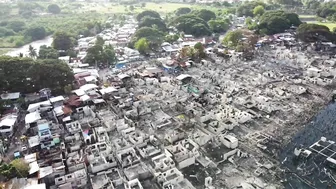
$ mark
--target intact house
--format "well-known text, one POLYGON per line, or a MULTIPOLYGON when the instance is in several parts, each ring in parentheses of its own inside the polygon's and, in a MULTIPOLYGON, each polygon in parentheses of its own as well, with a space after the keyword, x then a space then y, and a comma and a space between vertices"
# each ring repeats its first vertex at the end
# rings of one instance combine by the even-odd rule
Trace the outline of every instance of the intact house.
POLYGON ((11 137, 13 134, 13 130, 15 126, 17 123, 18 116, 14 114, 10 114, 5 116, 0 119, 0 133, 2 137, 11 137))

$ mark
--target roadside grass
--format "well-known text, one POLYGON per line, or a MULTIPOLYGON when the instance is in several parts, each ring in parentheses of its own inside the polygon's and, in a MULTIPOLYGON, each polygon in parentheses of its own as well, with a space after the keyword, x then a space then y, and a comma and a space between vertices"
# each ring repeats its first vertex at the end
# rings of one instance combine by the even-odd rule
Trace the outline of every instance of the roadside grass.
POLYGON ((318 22, 318 24, 327 26, 331 31, 336 27, 336 23, 331 23, 327 22, 327 23, 322 22, 318 22))
POLYGON ((5 49, 10 47, 14 47, 15 45, 14 40, 11 40, 14 42, 9 42, 11 41, 10 39, 15 37, 16 36, 12 36, 10 37, 4 37, 0 38, 0 48, 5 48, 5 49))
POLYGON ((333 28, 336 28, 336 23, 326 22, 310 22, 308 23, 313 23, 326 26, 327 26, 332 32, 333 28))
POLYGON ((299 18, 316 18, 316 15, 299 15, 299 18))
POLYGON ((0 56, 5 54, 11 50, 11 48, 0 48, 0 56))

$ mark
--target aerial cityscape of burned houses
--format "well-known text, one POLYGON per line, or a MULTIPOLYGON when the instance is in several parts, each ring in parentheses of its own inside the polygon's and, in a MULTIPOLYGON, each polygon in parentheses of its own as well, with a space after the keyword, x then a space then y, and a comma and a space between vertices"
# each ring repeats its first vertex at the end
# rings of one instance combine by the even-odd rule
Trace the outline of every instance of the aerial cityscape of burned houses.
MULTIPOLYGON (((68 96, 53 96, 46 88, 36 95, 38 100, 30 104, 24 113, 17 114, 13 113, 3 116, 0 122, 0 131, 3 136, 11 137, 18 125, 25 125, 17 130, 21 135, 12 139, 9 146, 4 145, 6 141, 1 141, 2 158, 23 158, 30 166, 28 179, 23 182, 12 182, 12 187, 37 189, 41 188, 146 189, 180 189, 257 188, 269 189, 282 188, 279 176, 279 167, 273 151, 294 132, 294 121, 301 119, 304 112, 328 101, 332 93, 328 87, 334 84, 336 72, 335 59, 314 52, 313 45, 303 52, 296 45, 289 49, 282 45, 286 41, 296 42, 290 33, 276 35, 273 40, 263 38, 258 44, 268 43, 256 50, 257 56, 251 61, 245 61, 239 58, 240 54, 232 52, 230 59, 224 59, 213 54, 206 39, 196 39, 188 35, 177 44, 164 43, 162 47, 167 56, 143 61, 138 51, 125 47, 136 27, 136 22, 131 19, 116 33, 112 31, 104 31, 101 35, 108 43, 117 46, 116 50, 123 52, 116 67, 108 71, 99 71, 78 60, 71 60, 67 57, 60 57, 71 66, 75 75, 77 88, 68 96), (196 63, 192 60, 177 62, 172 55, 178 54, 180 47, 202 41, 208 54, 214 61, 206 60, 196 63)), ((78 41, 79 57, 85 56, 85 52, 94 38, 83 38, 78 41)), ((1 94, 1 99, 16 99, 20 97, 20 93, 1 94)), ((331 162, 336 162, 332 157, 328 157, 331 162)), ((27 94, 26 99, 34 97, 27 94)))

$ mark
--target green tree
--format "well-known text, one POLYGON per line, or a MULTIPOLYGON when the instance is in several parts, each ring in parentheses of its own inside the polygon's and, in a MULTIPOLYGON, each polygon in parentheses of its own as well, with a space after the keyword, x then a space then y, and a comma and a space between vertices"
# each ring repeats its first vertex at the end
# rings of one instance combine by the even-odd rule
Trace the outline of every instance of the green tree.
POLYGON ((112 24, 108 22, 108 23, 105 24, 105 28, 107 28, 108 29, 113 27, 113 25, 112 24))
POLYGON ((172 43, 176 42, 179 38, 180 37, 176 34, 172 35, 166 35, 165 37, 165 41, 171 43, 172 43))
POLYGON ((201 24, 196 24, 192 26, 192 30, 195 32, 191 33, 197 37, 203 36, 207 36, 211 35, 211 32, 208 26, 208 25, 203 24, 199 23, 201 24))
POLYGON ((77 54, 75 50, 71 49, 70 49, 66 52, 67 56, 70 56, 70 58, 76 58, 77 56, 77 54))
POLYGON ((18 32, 23 31, 25 27, 25 22, 17 20, 15 20, 8 23, 8 28, 14 30, 12 31, 18 32))
POLYGON ((317 10, 317 14, 319 17, 326 18, 329 16, 330 16, 336 13, 336 10, 330 7, 324 6, 323 6, 318 9, 317 10))
POLYGON ((142 38, 140 39, 136 42, 134 46, 136 50, 137 49, 141 54, 147 54, 149 50, 149 43, 146 38, 142 38))
POLYGON ((0 37, 12 36, 16 33, 13 32, 13 30, 8 29, 4 27, 0 27, 0 37))
POLYGON ((144 27, 151 27, 156 26, 158 30, 165 31, 167 30, 166 24, 164 22, 161 18, 157 18, 146 16, 144 17, 143 17, 139 24, 139 28, 144 27))
POLYGON ((10 179, 15 177, 16 175, 16 171, 14 167, 10 164, 9 164, 4 163, 0 165, 0 174, 4 176, 5 178, 10 179))
POLYGON ((197 52, 195 48, 191 47, 188 47, 187 55, 192 58, 195 58, 197 52))
POLYGON ((143 19, 142 18, 146 17, 147 16, 155 18, 157 18, 161 19, 160 14, 158 12, 151 10, 146 10, 142 12, 137 15, 137 17, 136 17, 139 22, 143 19))
POLYGON ((284 5, 299 6, 297 5, 301 6, 302 4, 301 0, 275 0, 276 3, 283 5, 284 5))
POLYGON ((190 13, 191 11, 192 10, 188 7, 183 7, 179 8, 175 11, 175 15, 178 16, 179 16, 190 13))
POLYGON ((73 90, 72 85, 69 84, 69 85, 64 86, 64 92, 65 94, 70 95, 72 90, 73 90))
POLYGON ((247 17, 245 20, 245 24, 249 26, 249 24, 250 26, 253 22, 251 17, 247 17))
POLYGON ((37 57, 37 53, 35 48, 31 45, 29 45, 29 55, 32 59, 33 58, 37 57))
POLYGON ((103 56, 102 58, 104 62, 106 62, 107 65, 111 65, 116 62, 117 58, 116 59, 116 54, 114 48, 110 45, 105 47, 103 52, 103 56))
POLYGON ((228 30, 230 26, 228 25, 230 24, 226 22, 228 21, 218 19, 216 20, 210 20, 208 23, 209 27, 212 32, 219 33, 224 32, 228 30))
POLYGON ((194 49, 195 49, 197 53, 195 54, 197 54, 197 58, 204 58, 206 55, 204 51, 204 45, 203 47, 202 43, 199 42, 194 45, 194 49))
POLYGON ((133 36, 132 41, 132 46, 134 46, 134 44, 142 38, 146 38, 146 39, 151 47, 153 48, 157 47, 161 45, 164 39, 164 33, 154 28, 147 27, 143 27, 139 29, 138 29, 133 36))
POLYGON ((306 0, 308 1, 304 1, 304 4, 307 9, 311 9, 315 10, 319 8, 320 8, 321 3, 319 1, 311 0, 306 0))
POLYGON ((213 12, 209 10, 205 9, 200 9, 202 10, 197 10, 193 12, 194 14, 202 19, 206 22, 207 22, 212 19, 216 19, 216 14, 213 12))
POLYGON ((302 25, 302 23, 298 15, 299 14, 293 13, 285 13, 284 15, 289 22, 290 25, 293 26, 291 25, 295 26, 299 26, 301 23, 302 25))
POLYGON ((52 4, 48 6, 48 12, 52 13, 53 14, 58 14, 62 11, 61 10, 59 6, 55 4, 52 4))
POLYGON ((260 18, 258 27, 259 33, 266 34, 273 34, 283 32, 287 29, 289 29, 293 24, 293 26, 297 26, 302 23, 301 22, 297 14, 293 13, 287 13, 283 11, 266 11, 260 18))
POLYGON ((28 17, 32 16, 32 14, 36 11, 44 11, 44 7, 43 7, 37 3, 27 2, 19 2, 18 5, 19 10, 19 14, 23 17, 28 17))
POLYGON ((261 5, 256 6, 253 10, 253 15, 256 16, 262 16, 260 15, 264 14, 265 10, 263 6, 261 5))
POLYGON ((91 65, 92 66, 96 66, 103 61, 103 47, 100 45, 95 45, 91 47, 87 50, 87 54, 85 58, 85 62, 91 65))
POLYGON ((58 51, 55 49, 51 47, 48 47, 45 45, 41 46, 40 46, 39 52, 38 54, 39 54, 38 58, 43 59, 58 59, 59 55, 58 51))
POLYGON ((232 5, 232 4, 226 1, 225 1, 221 4, 226 7, 231 7, 232 5))
POLYGON ((10 5, 6 5, 5 3, 0 3, 0 16, 4 16, 2 17, 9 15, 12 9, 10 5))
POLYGON ((146 27, 153 27, 154 25, 157 26, 158 29, 162 31, 166 31, 167 30, 167 26, 166 25, 161 18, 157 18, 146 16, 144 17, 143 17, 139 24, 139 28, 146 27))
POLYGON ((253 1, 249 2, 245 2, 238 6, 237 10, 236 8, 236 13, 238 17, 244 16, 248 17, 248 16, 252 17, 254 16, 253 13, 254 8, 260 5, 264 7, 266 6, 265 3, 264 3, 260 1, 253 1))
POLYGON ((60 31, 54 33, 53 38, 53 48, 58 50, 62 50, 66 51, 73 47, 73 43, 71 37, 68 33, 60 31))
POLYGON ((297 29, 297 37, 301 40, 305 42, 327 41, 330 41, 335 42, 336 40, 336 35, 330 32, 329 28, 323 25, 314 24, 310 24, 304 23, 305 24, 301 24, 297 29))
POLYGON ((239 43, 243 37, 243 34, 241 30, 234 30, 236 31, 231 31, 228 33, 227 34, 223 40, 223 44, 231 47, 236 47, 239 43))
POLYGON ((47 34, 45 28, 41 26, 36 26, 38 27, 32 27, 28 28, 25 32, 25 37, 30 37, 33 41, 38 40, 45 38, 47 34))
POLYGON ((27 177, 29 173, 29 169, 30 169, 28 164, 22 159, 16 159, 14 160, 10 163, 15 169, 18 177, 22 178, 26 178, 27 177))
POLYGON ((99 36, 97 36, 95 44, 99 46, 103 46, 105 42, 103 38, 99 36))
POLYGON ((135 9, 133 5, 131 5, 130 4, 129 9, 132 13, 134 10, 135 9))
POLYGON ((184 47, 180 50, 179 57, 179 58, 184 59, 188 56, 189 47, 184 47))
POLYGON ((212 33, 211 32, 208 25, 204 20, 197 16, 192 14, 185 14, 187 15, 183 15, 176 18, 171 22, 171 25, 176 27, 179 30, 177 31, 183 32, 186 34, 190 34, 194 35, 198 37, 199 36, 209 35, 212 33))
POLYGON ((62 94, 64 91, 64 86, 70 84, 74 81, 74 76, 71 70, 68 65, 58 60, 48 60, 47 62, 43 60, 34 60, 30 58, 11 57, 4 56, 0 58, 0 91, 17 91, 23 93, 32 93, 38 91, 43 88, 50 88, 56 94, 62 94))

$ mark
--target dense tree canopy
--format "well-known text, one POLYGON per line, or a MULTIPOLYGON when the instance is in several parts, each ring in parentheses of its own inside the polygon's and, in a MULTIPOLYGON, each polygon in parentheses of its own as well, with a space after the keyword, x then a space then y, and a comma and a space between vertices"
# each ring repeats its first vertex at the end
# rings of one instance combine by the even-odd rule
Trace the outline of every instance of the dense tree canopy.
POLYGON ((45 28, 41 26, 35 26, 37 27, 32 27, 28 28, 25 32, 25 37, 30 37, 33 41, 38 40, 45 38, 47 34, 45 28))
POLYGON ((137 49, 141 54, 147 54, 149 50, 149 43, 146 38, 142 38, 140 39, 136 42, 134 46, 136 50, 137 49))
POLYGON ((192 26, 192 29, 193 33, 192 34, 197 37, 203 36, 206 35, 211 35, 211 32, 208 26, 203 24, 196 24, 192 26))
POLYGON ((167 42, 171 43, 176 42, 179 38, 180 37, 176 34, 174 35, 166 35, 164 40, 167 42))
POLYGON ((130 4, 129 9, 132 13, 134 10, 135 9, 133 5, 131 5, 130 4))
POLYGON ((93 46, 88 49, 86 58, 85 59, 85 63, 87 63, 93 66, 104 64, 108 66, 113 64, 116 60, 116 57, 114 48, 111 46, 103 46, 99 44, 95 43, 97 44, 93 46))
POLYGON ((253 10, 253 15, 256 16, 262 16, 260 15, 264 14, 265 11, 263 6, 261 5, 256 6, 253 10))
POLYGON ((226 20, 218 19, 216 20, 211 20, 208 22, 209 28, 210 28, 212 32, 219 33, 227 31, 229 29, 230 25, 226 20))
POLYGON ((136 17, 139 22, 145 17, 147 16, 150 17, 157 18, 161 19, 160 14, 158 12, 151 10, 146 10, 142 12, 137 15, 137 17, 136 17))
POLYGON ((105 46, 103 54, 103 60, 106 64, 111 65, 116 62, 117 58, 116 60, 116 55, 115 51, 113 47, 109 45, 110 46, 105 46))
POLYGON ((172 25, 174 25, 179 31, 183 31, 186 34, 191 34, 196 36, 209 35, 211 34, 211 32, 208 25, 204 20, 197 16, 192 14, 186 14, 188 15, 183 15, 176 18, 172 21, 172 25))
POLYGON ((103 58, 103 46, 99 45, 95 44, 97 45, 95 45, 91 47, 87 50, 87 54, 84 61, 89 64, 89 65, 94 66, 98 65, 98 63, 101 63, 103 58))
POLYGON ((307 9, 311 9, 315 10, 319 8, 321 3, 319 1, 313 0, 306 0, 308 1, 304 1, 304 4, 307 9))
POLYGON ((49 88, 56 93, 63 93, 65 85, 71 85, 74 79, 74 76, 68 65, 57 60, 54 60, 46 62, 39 60, 35 60, 28 58, 10 57, 4 56, 0 58, 0 91, 10 91, 15 92, 30 93, 38 91, 43 88, 49 88))
POLYGON ((25 26, 25 22, 17 20, 15 20, 8 23, 8 28, 9 28, 16 32, 20 32, 20 31, 24 30, 25 26))
POLYGON ((260 19, 258 28, 260 33, 265 34, 273 34, 282 32, 288 29, 292 26, 297 26, 301 24, 301 22, 297 14, 293 13, 287 13, 283 11, 268 11, 263 14, 260 19))
POLYGON ((22 178, 27 177, 29 173, 29 169, 30 169, 28 164, 22 159, 16 159, 14 160, 10 163, 13 167, 14 167, 16 171, 18 176, 22 178))
POLYGON ((194 45, 194 49, 196 50, 196 58, 204 58, 206 55, 204 51, 205 49, 203 45, 201 45, 203 44, 199 42, 194 45))
POLYGON ((29 165, 22 160, 24 159, 16 159, 11 162, 12 163, 6 164, 8 163, 2 163, 0 167, 0 174, 6 178, 9 179, 11 179, 15 177, 24 178, 28 176, 29 172, 29 165))
POLYGON ((238 7, 236 11, 238 17, 239 16, 246 16, 246 17, 248 16, 253 17, 254 14, 253 13, 254 8, 260 5, 264 7, 266 6, 265 3, 264 3, 260 1, 253 1, 249 2, 246 2, 242 4, 238 7))
POLYGON ((45 45, 41 46, 40 46, 39 52, 38 54, 38 58, 43 59, 58 59, 59 55, 58 51, 55 49, 51 47, 48 47, 45 45))
POLYGON ((139 24, 139 28, 144 27, 151 27, 156 26, 159 30, 164 31, 168 30, 167 29, 166 25, 162 19, 160 18, 158 18, 146 16, 144 17, 143 17, 139 24))
POLYGON ((142 38, 143 38, 147 39, 148 43, 152 46, 152 45, 157 46, 162 44, 164 37, 164 33, 154 28, 147 27, 143 27, 139 29, 135 32, 135 33, 132 40, 133 44, 136 44, 134 43, 142 38))
POLYGON ((97 36, 95 44, 101 46, 103 46, 105 42, 103 38, 99 36, 97 36))
POLYGON ((299 39, 305 42, 314 42, 319 40, 324 41, 330 41, 335 42, 336 39, 336 35, 330 32, 329 28, 323 25, 313 24, 309 24, 303 23, 305 24, 301 24, 297 29, 297 35, 299 39))
POLYGON ((181 15, 190 13, 191 11, 192 10, 188 7, 180 7, 182 8, 178 8, 175 12, 176 17, 177 16, 181 16, 181 15))
POLYGON ((201 10, 197 10, 193 11, 193 15, 194 14, 200 18, 207 22, 212 19, 216 19, 216 14, 213 12, 209 10, 205 9, 199 9, 201 10))
POLYGON ((70 35, 68 33, 60 31, 61 32, 58 32, 54 33, 53 38, 53 48, 57 49, 58 50, 64 50, 66 51, 73 47, 73 42, 70 35))
POLYGON ((302 4, 301 0, 275 0, 276 3, 283 5, 300 6, 302 5, 302 4))
POLYGON ((52 13, 53 14, 58 14, 62 11, 61 10, 59 6, 55 4, 52 4, 48 6, 48 12, 52 13))
POLYGON ((0 27, 0 37, 3 37, 10 36, 14 35, 14 31, 6 28, 4 27, 0 27))
POLYGON ((243 37, 243 32, 240 30, 234 30, 236 31, 231 31, 227 33, 227 34, 223 40, 223 44, 231 47, 236 47, 239 43, 243 37))
POLYGON ((8 5, 4 3, 0 3, 0 16, 4 16, 9 15, 9 14, 11 11, 12 10, 10 5, 8 5))
POLYGON ((316 11, 316 12, 319 17, 326 18, 328 17, 336 14, 336 2, 328 2, 321 4, 319 8, 316 11))

